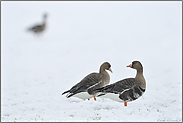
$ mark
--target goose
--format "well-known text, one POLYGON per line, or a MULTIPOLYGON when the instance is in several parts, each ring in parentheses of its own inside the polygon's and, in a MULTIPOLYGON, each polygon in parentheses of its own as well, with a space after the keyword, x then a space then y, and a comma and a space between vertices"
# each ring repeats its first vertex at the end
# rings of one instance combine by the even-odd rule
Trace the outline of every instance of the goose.
POLYGON ((109 98, 115 101, 122 102, 124 102, 124 105, 127 106, 127 102, 130 102, 135 100, 142 96, 146 89, 146 83, 145 79, 143 75, 143 68, 142 64, 138 61, 133 61, 131 65, 126 66, 137 70, 137 74, 136 74, 135 78, 128 78, 121 80, 109 85, 99 88, 93 91, 98 92, 103 92, 99 94, 98 93, 97 97, 102 96, 106 97, 104 98, 109 98))
POLYGON ((104 86, 108 84, 109 84, 110 80, 110 77, 107 71, 105 70, 109 70, 112 74, 111 66, 110 63, 106 62, 105 62, 100 66, 99 73, 95 73, 95 72, 90 74, 85 77, 78 83, 71 88, 71 89, 64 92, 61 94, 63 95, 67 93, 69 93, 65 96, 68 98, 72 96, 85 100, 86 99, 90 100, 90 98, 94 97, 94 99, 96 102, 96 98, 95 96, 98 94, 93 90, 104 86))
POLYGON ((31 31, 35 33, 36 34, 38 34, 44 31, 46 27, 46 22, 47 14, 44 14, 43 17, 43 23, 38 25, 36 25, 28 29, 28 31, 31 31))

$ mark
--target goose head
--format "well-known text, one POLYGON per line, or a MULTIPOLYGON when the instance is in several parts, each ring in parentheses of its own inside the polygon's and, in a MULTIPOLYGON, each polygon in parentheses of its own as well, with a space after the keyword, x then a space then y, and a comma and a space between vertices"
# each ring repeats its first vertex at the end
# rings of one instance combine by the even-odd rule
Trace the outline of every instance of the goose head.
POLYGON ((143 71, 143 67, 141 63, 138 61, 133 61, 132 64, 131 64, 126 67, 129 67, 137 70, 138 71, 143 71))
POLYGON ((102 71, 108 70, 112 73, 113 73, 111 67, 110 63, 106 62, 105 62, 101 65, 100 69, 100 73, 102 71))

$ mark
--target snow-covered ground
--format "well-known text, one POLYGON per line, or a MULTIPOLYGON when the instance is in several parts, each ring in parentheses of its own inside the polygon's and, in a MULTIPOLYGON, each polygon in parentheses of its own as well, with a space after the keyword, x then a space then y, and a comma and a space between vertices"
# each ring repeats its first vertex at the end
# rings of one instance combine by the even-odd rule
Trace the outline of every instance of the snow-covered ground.
POLYGON ((182 1, 170 2, 25 2, 11 2, 1 2, 1 121, 61 121, 157 121, 182 121, 182 1), (144 74, 147 84, 147 89, 144 95, 136 101, 128 103, 126 108, 123 103, 116 102, 106 98, 97 98, 97 101, 91 100, 83 100, 73 97, 68 99, 64 96, 60 94, 69 89, 89 73, 98 71, 101 64, 106 61, 111 62, 113 73, 109 73, 111 78, 110 84, 128 77, 135 77, 136 71, 126 67, 134 60, 139 60, 143 64, 144 70, 144 74), (47 28, 45 32, 38 36, 25 30, 35 24, 42 22, 42 14, 48 12, 47 28))

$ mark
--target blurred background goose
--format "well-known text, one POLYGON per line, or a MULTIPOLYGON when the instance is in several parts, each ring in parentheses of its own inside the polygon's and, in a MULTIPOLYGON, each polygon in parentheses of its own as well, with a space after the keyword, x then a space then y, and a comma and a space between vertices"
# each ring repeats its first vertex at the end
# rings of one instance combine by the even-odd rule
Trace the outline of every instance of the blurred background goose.
POLYGON ((43 20, 42 24, 36 25, 34 26, 29 28, 28 31, 31 31, 35 33, 36 34, 42 33, 45 29, 46 28, 46 24, 47 14, 46 12, 43 16, 43 20))
POLYGON ((146 89, 146 83, 145 79, 143 75, 143 68, 142 64, 138 61, 133 61, 131 65, 126 66, 137 70, 137 73, 135 78, 129 78, 121 80, 113 84, 108 85, 104 87, 95 90, 98 92, 103 92, 100 94, 96 96, 103 96, 119 102, 124 102, 124 105, 127 106, 127 102, 130 102, 135 100, 142 96, 146 89))
POLYGON ((69 93, 65 96, 68 98, 72 96, 73 96, 86 100, 84 99, 88 99, 88 100, 93 97, 94 97, 94 100, 96 100, 95 96, 98 94, 94 91, 94 90, 98 88, 102 87, 108 84, 109 84, 110 80, 110 76, 109 76, 108 72, 104 71, 106 70, 110 70, 108 71, 112 72, 111 67, 111 66, 108 62, 104 62, 100 67, 99 73, 92 73, 88 75, 84 78, 78 83, 71 88, 71 89, 62 93, 62 95, 66 93, 69 93))

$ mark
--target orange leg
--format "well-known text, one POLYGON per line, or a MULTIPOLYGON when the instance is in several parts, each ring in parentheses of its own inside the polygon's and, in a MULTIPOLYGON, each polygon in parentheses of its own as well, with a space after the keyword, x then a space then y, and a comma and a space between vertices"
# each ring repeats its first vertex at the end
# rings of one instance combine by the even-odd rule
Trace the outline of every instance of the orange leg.
POLYGON ((94 95, 94 99, 96 102, 96 97, 94 95))
POLYGON ((124 106, 127 106, 127 102, 124 102, 124 106))
POLYGON ((90 100, 89 97, 88 100, 90 100))

